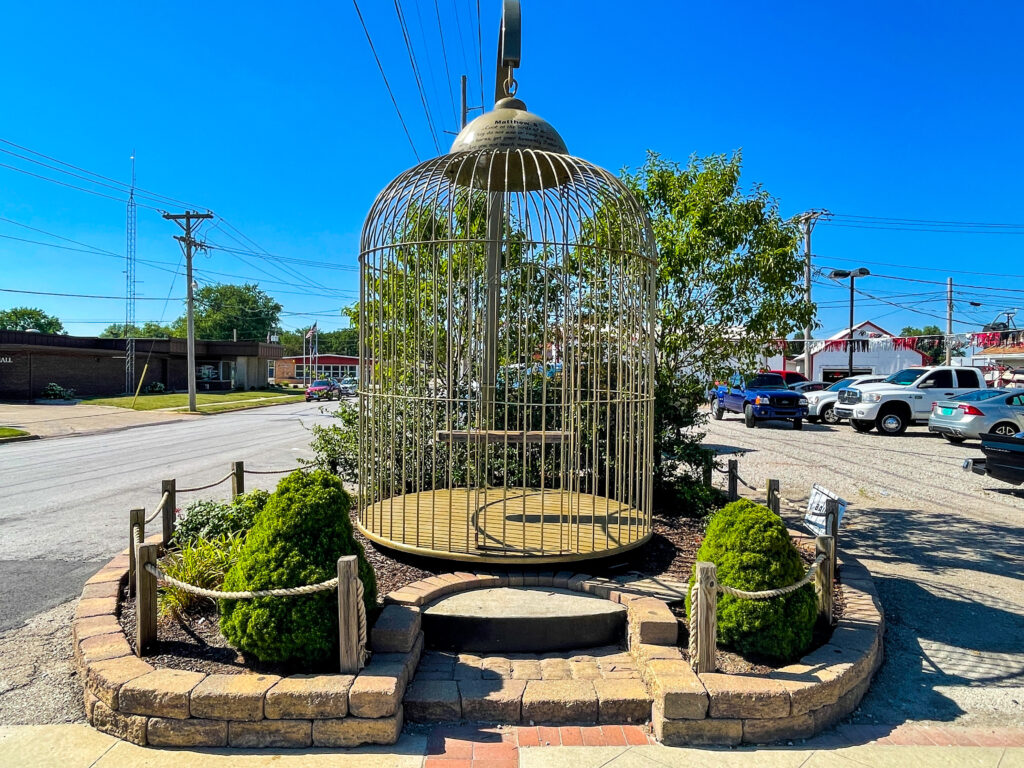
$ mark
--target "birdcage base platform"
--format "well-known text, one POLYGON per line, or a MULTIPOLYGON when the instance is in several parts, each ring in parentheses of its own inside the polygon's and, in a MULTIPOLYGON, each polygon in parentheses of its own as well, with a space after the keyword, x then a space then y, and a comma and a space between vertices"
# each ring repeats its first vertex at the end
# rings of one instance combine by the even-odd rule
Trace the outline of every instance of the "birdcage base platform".
POLYGON ((554 489, 491 488, 487 489, 446 489, 395 496, 367 507, 360 515, 359 529, 371 540, 384 546, 427 557, 495 564, 537 564, 571 562, 614 555, 643 545, 652 536, 649 521, 640 510, 614 500, 589 494, 554 489))

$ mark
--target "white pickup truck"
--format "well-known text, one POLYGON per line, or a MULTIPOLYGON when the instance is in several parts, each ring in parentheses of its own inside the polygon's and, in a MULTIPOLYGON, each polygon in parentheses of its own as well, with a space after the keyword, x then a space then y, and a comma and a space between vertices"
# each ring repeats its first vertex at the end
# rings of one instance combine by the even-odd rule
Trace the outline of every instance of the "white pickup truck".
POLYGON ((900 435, 915 421, 927 422, 934 402, 985 387, 985 381, 980 370, 975 368, 938 366, 903 369, 880 382, 840 390, 835 410, 836 416, 848 419, 855 430, 866 433, 875 427, 882 435, 900 435))

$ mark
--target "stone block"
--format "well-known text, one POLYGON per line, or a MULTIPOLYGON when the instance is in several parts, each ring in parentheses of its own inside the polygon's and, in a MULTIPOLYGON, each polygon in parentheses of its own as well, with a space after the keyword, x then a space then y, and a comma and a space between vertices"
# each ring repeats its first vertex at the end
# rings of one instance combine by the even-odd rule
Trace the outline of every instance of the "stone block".
POLYGON ((511 673, 512 679, 523 680, 540 680, 543 676, 543 671, 539 659, 513 659, 511 663, 511 673))
POLYGON ((517 723, 521 720, 523 694, 528 684, 525 680, 500 679, 494 680, 465 681, 458 683, 462 705, 462 717, 467 720, 484 722, 517 723))
POLYGON ((543 587, 552 587, 554 582, 555 574, 553 571, 545 571, 537 574, 537 585, 543 587))
POLYGON ((571 571, 560 571, 555 574, 552 583, 552 587, 558 589, 567 589, 569 580, 576 574, 571 571))
POLYGON ((374 653, 372 661, 372 665, 398 665, 404 669, 406 681, 411 680, 420 662, 423 650, 424 635, 422 631, 417 634, 412 650, 406 653, 374 653))
POLYGON ((743 721, 735 719, 669 720, 662 715, 655 704, 652 720, 654 734, 659 741, 667 746, 684 746, 688 745, 703 746, 734 746, 741 743, 743 734, 743 721))
POLYGON ((651 698, 643 682, 637 679, 602 679, 593 681, 599 704, 599 722, 610 724, 641 723, 647 722, 651 714, 651 698))
POLYGON ((415 681, 407 688, 403 701, 404 714, 410 721, 421 722, 450 722, 457 721, 462 717, 461 702, 458 683, 451 681, 415 681))
POLYGON ((404 692, 405 685, 404 668, 400 666, 383 667, 370 664, 356 678, 349 692, 349 710, 352 715, 361 718, 382 718, 394 715, 398 708, 404 692))
POLYGON ((433 593, 429 590, 425 589, 420 589, 409 585, 385 595, 384 604, 400 604, 417 606, 421 606, 428 602, 427 595, 433 593))
POLYGON ((683 656, 681 651, 678 647, 667 645, 656 645, 639 642, 631 645, 630 650, 641 667, 654 660, 683 660, 683 656))
POLYGON ((421 629, 421 613, 419 607, 393 604, 385 606, 371 631, 370 645, 373 651, 383 653, 406 653, 412 650, 421 629))
POLYGON ((482 659, 480 667, 481 671, 481 678, 490 680, 511 678, 511 660, 505 657, 495 656, 487 656, 482 659))
POLYGON ((95 662, 132 655, 132 651, 122 631, 110 634, 96 635, 82 639, 76 646, 76 655, 82 663, 89 664, 95 662))
POLYGON ((743 743, 762 744, 785 740, 806 739, 815 733, 813 717, 809 714, 805 713, 781 718, 759 719, 743 719, 743 743))
POLYGON ((84 684, 91 692, 111 710, 119 709, 118 698, 118 692, 123 685, 131 680, 154 671, 154 667, 134 656, 125 656, 118 658, 91 663, 85 666, 84 684))
POLYGON ((551 681, 539 680, 531 680, 527 683, 522 702, 522 721, 534 723, 596 723, 598 718, 598 700, 593 681, 579 680, 551 681))
POLYGON ((650 597, 631 600, 627 605, 627 613, 630 636, 641 643, 665 646, 674 646, 678 639, 678 623, 676 617, 663 601, 650 597))
POLYGON ((513 587, 519 587, 524 586, 525 574, 521 571, 510 571, 508 574, 508 586, 513 587))
POLYGON ((149 718, 147 726, 147 738, 149 746, 170 747, 225 747, 228 742, 228 721, 193 718, 185 719, 149 718))
POLYGON ((202 673, 162 668, 127 682, 121 689, 119 696, 119 710, 126 713, 145 715, 152 717, 182 719, 190 717, 190 692, 207 676, 202 673))
POLYGON ((240 674, 236 675, 222 674, 210 674, 191 691, 190 710, 193 717, 238 721, 256 721, 264 718, 264 701, 266 692, 280 681, 281 677, 274 675, 240 674))
POLYGON ((122 584, 127 578, 127 571, 128 567, 127 562, 122 566, 118 565, 112 566, 108 564, 101 569, 86 581, 86 585, 112 582, 122 584))
POLYGON ((92 717, 92 726, 98 730, 129 742, 143 746, 147 744, 146 736, 147 728, 147 717, 132 715, 126 715, 112 709, 102 700, 98 700, 93 704, 92 717))
POLYGON ((117 607, 117 597, 107 597, 105 598, 85 598, 80 600, 75 612, 75 619, 82 619, 95 616, 112 615, 116 615, 117 607))
POLYGON ((836 703, 813 710, 809 713, 813 720, 815 733, 829 728, 853 712, 870 686, 870 677, 865 677, 862 681, 838 699, 836 703))
POLYGON ((302 748, 312 746, 312 720, 263 720, 258 722, 244 721, 232 721, 228 723, 228 742, 230 746, 241 748, 302 748))
POLYGON ((115 615, 104 615, 80 619, 73 622, 72 631, 74 642, 77 643, 86 638, 99 635, 123 632, 115 615))
POLYGON ((680 660, 653 660, 644 669, 644 678, 650 688, 655 703, 668 719, 702 719, 707 716, 709 701, 705 687, 686 661, 680 660))
POLYGON ((87 688, 83 688, 83 703, 87 721, 91 724, 93 713, 93 707, 98 700, 96 696, 90 692, 87 688))
POLYGON ((712 718, 732 718, 736 719, 755 718, 762 719, 786 717, 790 715, 790 700, 789 693, 781 683, 768 677, 735 675, 716 673, 706 673, 699 676, 707 692, 709 699, 709 709, 708 716, 712 718))
POLYGON ((387 745, 394 744, 398 739, 402 728, 403 718, 403 709, 399 708, 395 715, 386 718, 368 719, 349 717, 342 719, 325 719, 313 721, 312 730, 313 745, 319 747, 354 747, 364 744, 378 744, 387 745))
POLYGON ((545 658, 540 660, 542 679, 547 680, 559 680, 572 679, 572 675, 569 663, 565 658, 545 658))
POLYGON ((103 598, 117 598, 121 589, 120 581, 109 581, 94 583, 88 583, 84 586, 81 597, 84 599, 103 598))
POLYGON ((599 664, 595 661, 582 660, 578 661, 573 660, 569 662, 570 675, 572 679, 589 680, 601 679, 602 675, 599 664))
POLYGON ((837 664, 829 666, 819 665, 810 666, 802 663, 797 663, 776 669, 769 673, 769 678, 776 680, 784 686, 790 695, 791 704, 790 715, 800 715, 835 703, 841 694, 840 689, 852 668, 852 664, 837 664))
POLYGON ((348 693, 356 677, 351 675, 294 675, 283 678, 266 692, 264 704, 264 716, 268 719, 318 719, 344 717, 348 714, 348 693))
POLYGON ((607 579, 592 577, 580 585, 582 592, 606 599, 610 597, 611 593, 619 587, 618 583, 607 579))
POLYGON ((566 585, 567 589, 575 591, 583 591, 584 589, 583 585, 592 578, 589 574, 576 574, 568 579, 566 585))

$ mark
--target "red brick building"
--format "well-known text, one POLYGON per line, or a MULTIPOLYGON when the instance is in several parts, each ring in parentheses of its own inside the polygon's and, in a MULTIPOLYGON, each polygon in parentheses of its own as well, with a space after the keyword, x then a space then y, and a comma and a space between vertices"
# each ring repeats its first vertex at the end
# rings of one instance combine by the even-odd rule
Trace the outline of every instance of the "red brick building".
POLYGON ((269 362, 268 378, 271 383, 282 384, 301 384, 312 379, 327 378, 343 379, 349 376, 356 377, 358 374, 359 358, 355 356, 320 354, 316 358, 300 355, 283 357, 269 362))
MULTIPOLYGON (((46 334, 23 331, 0 330, 0 400, 31 400, 39 397, 43 388, 51 382, 74 389, 76 394, 85 396, 123 393, 125 388, 125 340, 46 334)), ((268 364, 282 355, 282 345, 258 342, 206 341, 196 340, 196 385, 199 391, 229 390, 238 387, 247 389, 267 385, 268 364)), ((167 390, 187 390, 187 360, 186 339, 136 339, 136 376, 141 377, 145 368, 144 386, 154 382, 161 382, 167 390)))

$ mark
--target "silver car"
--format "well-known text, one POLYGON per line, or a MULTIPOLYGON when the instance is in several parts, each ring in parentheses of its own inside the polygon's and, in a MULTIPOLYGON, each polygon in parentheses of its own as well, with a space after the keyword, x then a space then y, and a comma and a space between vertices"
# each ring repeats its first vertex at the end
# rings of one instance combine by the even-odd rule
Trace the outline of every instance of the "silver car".
POLYGON ((950 399, 935 402, 928 423, 928 431, 942 434, 949 442, 960 443, 967 439, 979 439, 982 434, 992 432, 1001 435, 1011 436, 1024 430, 1024 391, 1005 389, 978 389, 950 399))
POLYGON ((826 389, 805 394, 808 400, 809 414, 806 420, 810 423, 815 423, 820 420, 827 424, 837 424, 840 420, 834 410, 840 390, 858 385, 883 381, 885 377, 884 375, 864 374, 839 380, 826 389))

